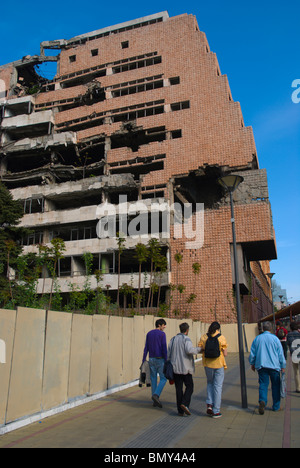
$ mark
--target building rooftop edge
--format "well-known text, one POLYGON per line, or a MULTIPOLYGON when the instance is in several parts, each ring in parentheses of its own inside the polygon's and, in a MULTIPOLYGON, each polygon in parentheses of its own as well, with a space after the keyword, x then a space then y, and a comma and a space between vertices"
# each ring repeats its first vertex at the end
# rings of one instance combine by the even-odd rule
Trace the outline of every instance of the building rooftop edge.
MULTIPOLYGON (((115 31, 116 30, 125 28, 131 26, 137 25, 142 23, 159 19, 162 19, 162 21, 166 21, 169 17, 168 11, 164 11, 151 15, 150 15, 132 20, 103 28, 79 35, 77 35, 65 41, 63 40, 66 44, 70 44, 76 41, 103 34, 115 31)), ((43 41, 41 45, 51 42, 56 42, 54 41, 43 41)), ((57 40, 60 41, 62 40, 57 40)))

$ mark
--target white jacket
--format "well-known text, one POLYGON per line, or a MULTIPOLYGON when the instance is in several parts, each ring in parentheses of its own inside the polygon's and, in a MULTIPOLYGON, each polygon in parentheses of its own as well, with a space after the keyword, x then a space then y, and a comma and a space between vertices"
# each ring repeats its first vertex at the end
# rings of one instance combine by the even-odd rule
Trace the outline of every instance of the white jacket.
POLYGON ((191 339, 185 334, 180 333, 172 338, 169 344, 168 349, 168 360, 170 360, 173 366, 173 370, 175 374, 193 374, 195 371, 194 357, 192 356, 195 354, 200 354, 201 348, 197 347, 193 347, 191 339))

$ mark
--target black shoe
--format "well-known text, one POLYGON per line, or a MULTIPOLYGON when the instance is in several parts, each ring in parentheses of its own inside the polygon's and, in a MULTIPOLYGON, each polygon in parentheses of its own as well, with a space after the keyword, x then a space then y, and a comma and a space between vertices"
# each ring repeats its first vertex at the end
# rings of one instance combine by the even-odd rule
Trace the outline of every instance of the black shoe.
POLYGON ((158 395, 154 394, 153 396, 152 394, 152 399, 154 403, 154 407, 155 406, 162 408, 162 405, 159 399, 158 395))
POLYGON ((262 415, 264 414, 265 407, 265 403, 264 401, 260 401, 259 404, 259 414, 262 415))
POLYGON ((182 410, 183 410, 186 415, 191 415, 191 413, 189 409, 186 405, 182 404, 180 406, 182 410))

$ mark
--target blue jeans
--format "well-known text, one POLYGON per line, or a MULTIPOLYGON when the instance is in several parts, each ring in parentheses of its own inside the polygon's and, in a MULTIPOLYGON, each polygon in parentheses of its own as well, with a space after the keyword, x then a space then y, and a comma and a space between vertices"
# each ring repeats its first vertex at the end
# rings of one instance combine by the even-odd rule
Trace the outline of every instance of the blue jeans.
POLYGON ((166 377, 164 376, 163 371, 165 361, 162 357, 161 359, 157 358, 149 358, 150 375, 152 391, 152 395, 157 394, 159 397, 167 381, 166 377), (159 383, 157 382, 157 378, 158 374, 160 379, 159 383))
POLYGON ((213 406, 213 413, 219 413, 221 408, 222 391, 224 379, 224 367, 216 369, 207 367, 205 369, 207 380, 207 397, 206 404, 213 406))
POLYGON ((273 405, 272 407, 273 411, 278 411, 280 408, 280 372, 274 369, 266 368, 262 368, 258 370, 259 380, 259 402, 264 401, 267 405, 268 392, 269 382, 271 378, 273 405))

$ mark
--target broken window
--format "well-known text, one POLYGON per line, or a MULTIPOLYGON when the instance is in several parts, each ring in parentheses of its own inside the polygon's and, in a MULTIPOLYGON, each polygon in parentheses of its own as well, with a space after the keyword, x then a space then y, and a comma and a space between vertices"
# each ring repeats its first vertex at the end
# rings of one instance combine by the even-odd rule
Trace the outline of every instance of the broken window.
POLYGON ((107 253, 100 253, 100 268, 101 274, 114 274, 115 272, 115 251, 107 253))
POLYGON ((72 272, 72 268, 71 265, 72 261, 72 257, 63 257, 58 260, 57 267, 57 271, 58 277, 71 276, 72 272))
POLYGON ((112 95, 114 98, 126 95, 133 94, 150 90, 155 89, 162 88, 163 86, 163 80, 161 79, 162 80, 152 81, 147 83, 139 84, 136 85, 123 88, 123 87, 120 89, 112 92, 112 95))
POLYGON ((119 109, 115 109, 97 113, 95 112, 89 115, 57 124, 57 131, 64 131, 63 126, 74 130, 89 128, 99 125, 104 125, 106 119, 110 118, 111 122, 122 122, 130 121, 149 116, 164 113, 164 100, 159 100, 157 101, 153 101, 126 107, 119 109))
POLYGON ((139 180, 140 175, 150 173, 154 171, 163 170, 164 168, 164 162, 162 161, 156 161, 154 162, 150 162, 132 166, 133 165, 123 165, 119 167, 111 169, 110 172, 111 174, 124 173, 129 173, 133 174, 136 180, 139 180))
POLYGON ((150 186, 146 186, 142 187, 142 199, 153 198, 164 198, 165 194, 166 186, 165 184, 158 184, 160 185, 150 186))
POLYGON ((44 212, 44 198, 29 198, 24 200, 24 214, 29 214, 41 212, 44 212))
POLYGON ((190 102, 188 101, 182 101, 184 102, 180 102, 171 104, 171 110, 173 111, 177 111, 190 108, 190 102))
MULTIPOLYGON (((107 69, 112 67, 113 73, 119 73, 123 71, 126 71, 161 63, 162 60, 160 56, 157 56, 157 52, 152 52, 150 53, 113 62, 98 65, 66 74, 52 80, 47 80, 43 79, 40 84, 40 88, 44 86, 50 86, 59 80, 61 88, 67 88, 87 83, 97 77, 106 76, 107 72, 107 69)), ((71 63, 76 61, 76 54, 69 57, 70 64, 71 63)), ((34 75, 35 79, 30 81, 37 82, 37 75, 34 70, 34 75)), ((93 49, 95 55, 96 53, 97 49, 93 49)), ((25 80, 29 81, 30 77, 25 80)), ((18 89, 15 93, 18 94, 18 89)))
POLYGON ((124 131, 116 133, 111 136, 111 149, 123 147, 129 147, 134 152, 138 151, 140 146, 148 144, 152 142, 161 142, 165 140, 170 139, 181 138, 182 134, 181 129, 173 130, 169 132, 165 130, 165 126, 151 128, 145 130, 140 127, 135 127, 133 123, 131 126, 124 124, 124 131))
POLYGON ((141 118, 153 115, 156 115, 164 113, 164 106, 162 105, 157 105, 159 106, 147 107, 143 109, 138 110, 119 114, 112 116, 112 122, 122 122, 136 120, 137 118, 141 118))
POLYGON ((89 223, 79 223, 75 226, 70 224, 62 225, 56 228, 54 227, 52 231, 49 232, 49 242, 55 238, 61 238, 66 242, 71 241, 86 240, 90 239, 97 238, 96 227, 96 220, 93 224, 89 223))
POLYGON ((90 69, 75 72, 72 74, 67 75, 67 78, 62 80, 60 83, 62 88, 68 88, 89 83, 92 80, 98 77, 101 77, 106 76, 106 69, 100 69, 103 66, 98 66, 100 67, 94 67, 90 69), (98 71, 94 71, 95 68, 99 68, 99 70, 98 71))
POLYGON ((137 151, 141 145, 150 143, 152 141, 161 141, 165 140, 165 127, 154 128, 147 131, 134 126, 134 125, 124 125, 124 130, 121 134, 120 132, 112 135, 111 138, 111 149, 123 147, 129 147, 133 152, 137 151))
MULTIPOLYGON (((121 258, 120 266, 121 274, 128 273, 139 273, 139 265, 137 257, 136 259, 136 254, 135 249, 128 249, 123 251, 121 258)), ((149 259, 141 265, 141 269, 142 273, 151 271, 151 260, 149 259)), ((165 256, 167 255, 167 247, 162 246, 161 250, 161 254, 165 256)), ((158 267, 156 271, 160 271, 158 267)), ((117 258, 116 259, 116 263, 118 263, 117 258)), ((117 271, 117 264, 116 266, 116 272, 117 271)))
POLYGON ((49 239, 50 243, 53 239, 59 238, 65 241, 69 241, 70 239, 70 234, 67 232, 62 228, 61 230, 54 230, 49 232, 49 239))
POLYGON ((22 239, 22 245, 25 246, 41 244, 43 243, 43 232, 37 231, 30 233, 29 235, 23 238, 22 239))
MULTIPOLYGON (((133 202, 138 200, 138 191, 137 189, 133 189, 128 192, 126 192, 127 201, 129 202, 133 202)), ((120 193, 118 192, 112 193, 114 192, 110 192, 109 195, 109 203, 116 205, 118 205, 120 201, 120 193)))
POLYGON ((12 94, 19 96, 32 95, 42 91, 43 87, 51 83, 52 76, 56 74, 57 65, 57 61, 56 57, 50 59, 41 60, 39 56, 38 60, 33 57, 27 56, 22 59, 23 64, 16 66, 17 78, 15 84, 12 89, 12 94))
POLYGON ((183 137, 182 136, 182 130, 180 129, 178 130, 171 131, 171 139, 175 139, 183 137))
POLYGON ((175 85, 180 84, 180 78, 178 75, 177 77, 173 77, 169 79, 169 81, 171 85, 175 85))
POLYGON ((105 145, 104 141, 100 141, 100 142, 94 144, 88 145, 82 145, 79 149, 80 156, 78 159, 76 164, 81 165, 79 166, 85 167, 101 161, 104 159, 105 155, 105 145))
POLYGON ((194 212, 196 208, 196 203, 203 203, 205 209, 215 209, 218 207, 223 195, 222 189, 216 180, 221 176, 221 171, 220 167, 208 166, 204 168, 201 168, 197 171, 191 172, 188 176, 177 178, 175 180, 174 188, 175 202, 179 201, 181 203, 191 203, 194 212))
POLYGON ((80 227, 73 229, 71 229, 71 241, 78 240, 83 240, 92 239, 97 237, 96 234, 95 227, 93 226, 90 226, 86 227, 80 227))
POLYGON ((137 60, 133 62, 128 63, 119 65, 112 68, 114 74, 120 73, 139 68, 147 67, 153 65, 158 64, 162 62, 162 60, 161 56, 156 56, 147 59, 137 60))
POLYGON ((32 170, 41 168, 45 165, 50 163, 51 153, 46 151, 41 155, 37 153, 35 154, 31 153, 31 154, 22 153, 22 154, 17 153, 13 153, 8 156, 7 161, 7 171, 11 173, 18 173, 32 170))
POLYGON ((157 198, 164 198, 164 195, 165 197, 164 191, 155 191, 151 192, 148 192, 142 193, 142 199, 147 199, 152 198, 156 199, 157 198))
POLYGON ((91 105, 105 100, 105 91, 101 86, 101 84, 96 80, 94 80, 87 84, 87 90, 85 94, 80 96, 79 97, 78 99, 79 103, 83 103, 85 105, 91 105))
POLYGON ((86 227, 79 227, 71 229, 71 236, 70 240, 72 241, 92 239, 97 237, 96 232, 96 230, 94 226, 88 226, 86 227))
MULTIPOLYGON (((92 256, 90 268, 90 272, 93 276, 97 270, 102 274, 115 274, 115 253, 113 250, 112 252, 100 253, 94 253, 92 256)), ((73 258, 74 264, 74 268, 73 275, 77 276, 80 275, 84 275, 88 274, 83 256, 77 256, 73 258)))
POLYGON ((56 126, 60 128, 63 127, 70 127, 72 131, 77 131, 86 129, 98 126, 104 125, 104 118, 97 118, 97 116, 87 116, 77 119, 75 119, 70 122, 66 122, 58 125, 56 126))

